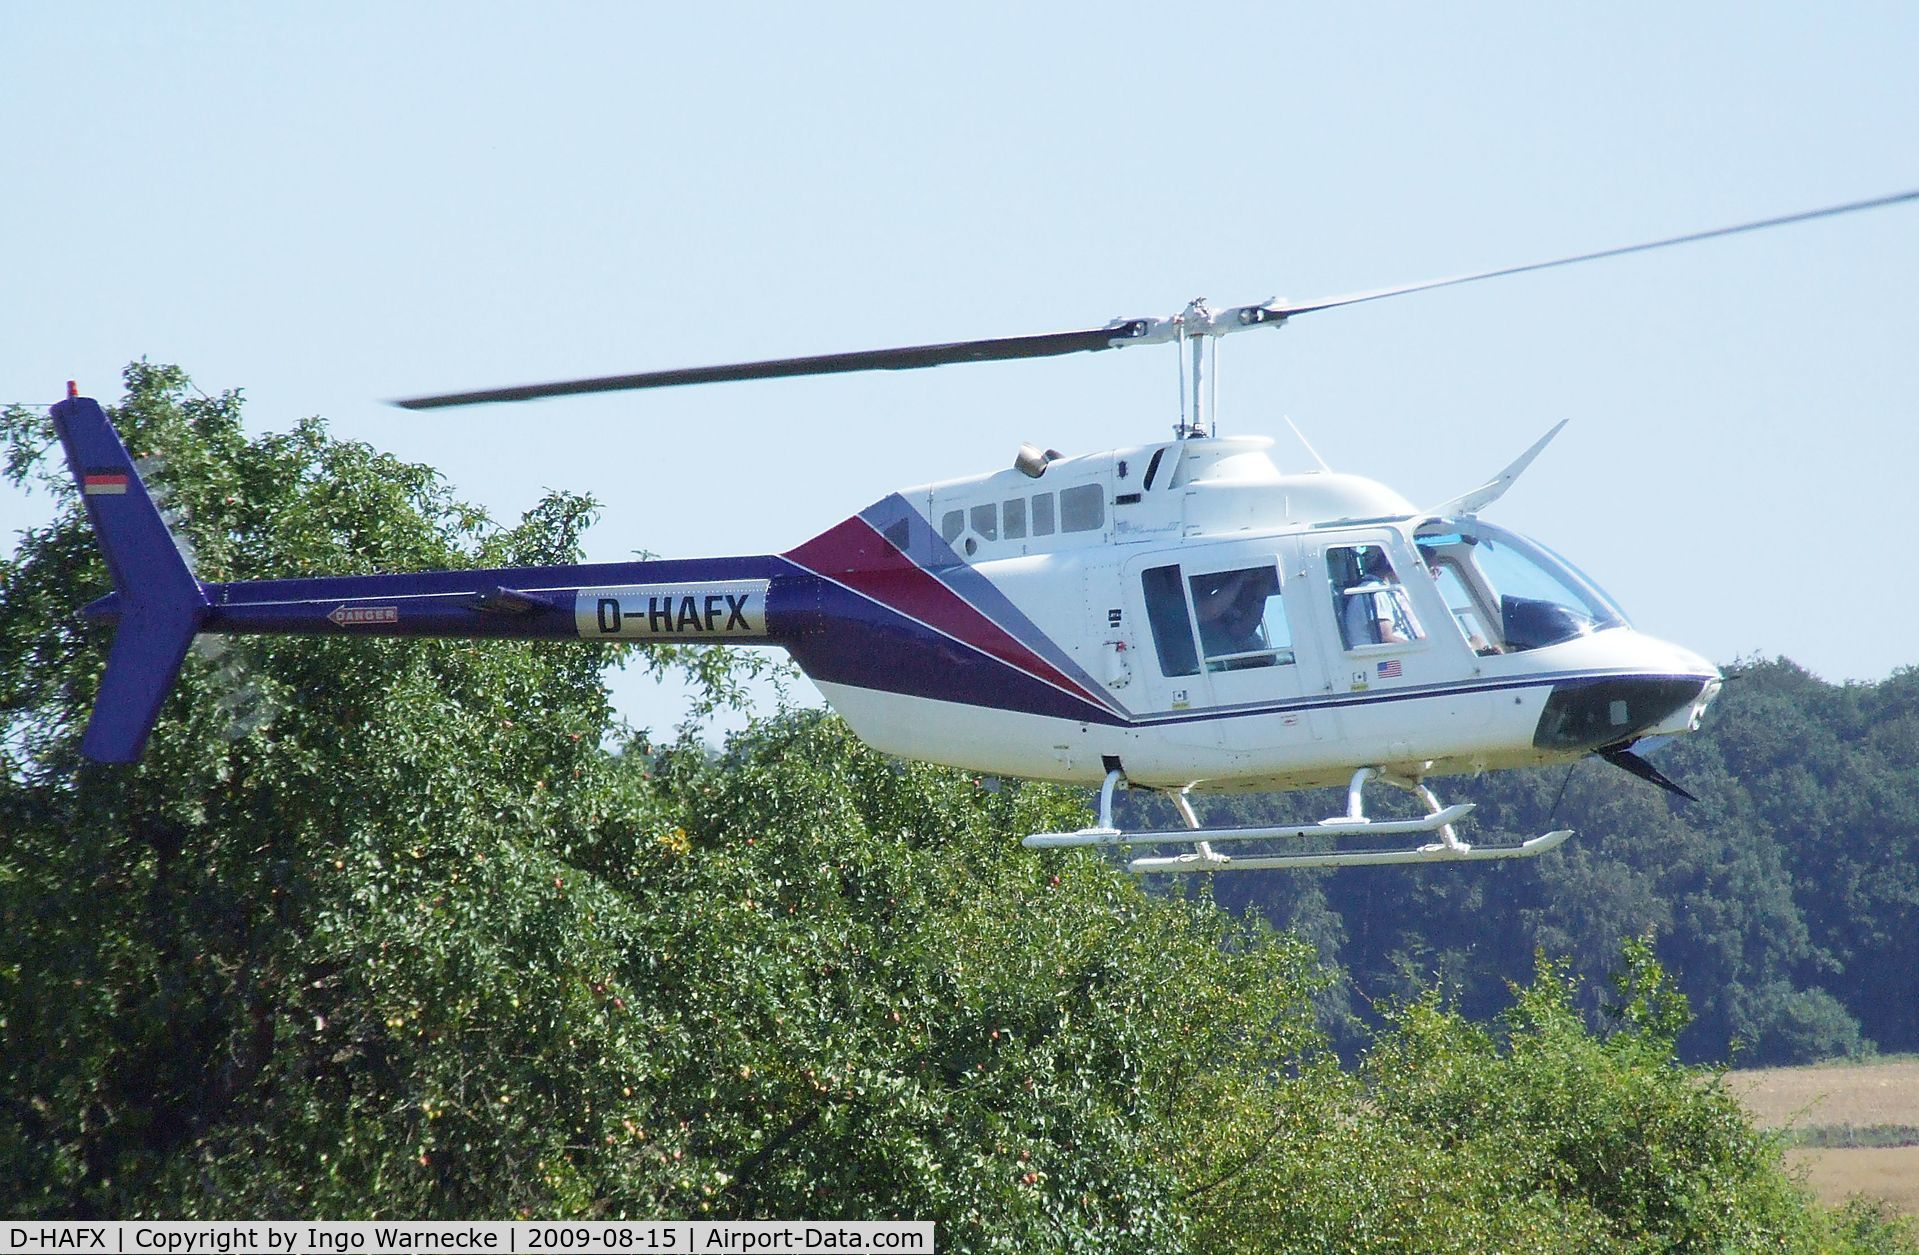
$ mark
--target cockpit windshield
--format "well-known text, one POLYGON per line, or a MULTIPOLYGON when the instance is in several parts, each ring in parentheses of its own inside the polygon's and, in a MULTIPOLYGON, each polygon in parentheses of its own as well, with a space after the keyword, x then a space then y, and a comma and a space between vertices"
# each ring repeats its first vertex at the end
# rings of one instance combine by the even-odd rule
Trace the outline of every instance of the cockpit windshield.
POLYGON ((1608 628, 1628 626, 1623 612, 1599 589, 1562 558, 1534 542, 1475 518, 1429 520, 1416 531, 1417 545, 1453 615, 1475 650, 1483 654, 1520 652, 1552 645, 1608 628))

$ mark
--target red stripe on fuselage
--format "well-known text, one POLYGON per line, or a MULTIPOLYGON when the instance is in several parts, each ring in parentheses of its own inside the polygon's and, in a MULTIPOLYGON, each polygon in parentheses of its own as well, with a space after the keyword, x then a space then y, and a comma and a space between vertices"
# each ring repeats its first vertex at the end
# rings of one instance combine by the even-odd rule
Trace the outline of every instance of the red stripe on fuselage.
POLYGON ((1108 701, 1075 682, 894 547, 870 524, 856 515, 782 556, 822 576, 827 577, 897 612, 917 620, 1026 673, 1111 711, 1108 701))

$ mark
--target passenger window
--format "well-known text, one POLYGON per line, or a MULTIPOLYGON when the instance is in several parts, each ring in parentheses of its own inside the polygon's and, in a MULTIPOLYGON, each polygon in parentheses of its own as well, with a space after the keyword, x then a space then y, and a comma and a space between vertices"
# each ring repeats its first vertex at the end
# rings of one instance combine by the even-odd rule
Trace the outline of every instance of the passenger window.
POLYGON ((1026 502, 1024 498, 1017 498, 1004 501, 1001 511, 1004 538, 1009 540, 1025 538, 1026 533, 1026 502))
POLYGON ((1098 484, 1087 484, 1063 490, 1059 493, 1060 503, 1060 528, 1067 533, 1097 530, 1104 526, 1104 489, 1098 484))
POLYGON ((997 514, 997 506, 990 503, 973 507, 971 513, 971 522, 972 530, 985 540, 994 540, 998 539, 997 514))
POLYGON ((942 519, 941 530, 941 536, 944 541, 950 544, 960 536, 964 529, 964 512, 960 510, 953 510, 945 513, 942 519))
POLYGON ((1353 546, 1328 549, 1328 573, 1337 592, 1337 609, 1344 648, 1351 650, 1379 644, 1409 643, 1423 638, 1406 593, 1381 546, 1353 546))
POLYGON ((1051 492, 1036 494, 1031 501, 1031 534, 1036 537, 1054 534, 1054 496, 1051 492))
POLYGON ((1286 665, 1295 662, 1276 566, 1268 565, 1195 575, 1188 579, 1207 671, 1214 672, 1286 665))
POLYGON ((1180 572, 1177 564, 1147 569, 1141 576, 1148 618, 1162 674, 1169 677, 1197 675, 1199 668, 1190 617, 1180 582, 1180 572))

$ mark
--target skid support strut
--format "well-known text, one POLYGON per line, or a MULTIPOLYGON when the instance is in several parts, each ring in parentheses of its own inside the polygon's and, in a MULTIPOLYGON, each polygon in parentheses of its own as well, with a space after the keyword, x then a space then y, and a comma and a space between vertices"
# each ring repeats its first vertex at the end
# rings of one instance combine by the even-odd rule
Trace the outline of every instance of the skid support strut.
POLYGON ((1203 827, 1184 792, 1167 792, 1188 829, 1123 831, 1115 826, 1112 815, 1113 792, 1125 779, 1118 769, 1109 772, 1101 788, 1098 826, 1072 832, 1035 834, 1023 839, 1024 846, 1037 849, 1172 844, 1191 844, 1192 850, 1178 855, 1141 857, 1130 860, 1127 870, 1139 874, 1356 866, 1495 860, 1534 857, 1560 845, 1572 832, 1555 830, 1515 846, 1475 847, 1460 840, 1452 825, 1473 811, 1472 803, 1443 806, 1421 779, 1394 775, 1372 766, 1357 769, 1349 783, 1346 814, 1314 824, 1213 828, 1203 827), (1216 851, 1215 843, 1276 839, 1404 836, 1434 834, 1439 840, 1408 849, 1354 850, 1230 856, 1216 851), (1369 820, 1364 811, 1364 788, 1375 780, 1412 792, 1428 809, 1424 817, 1407 820, 1369 820))

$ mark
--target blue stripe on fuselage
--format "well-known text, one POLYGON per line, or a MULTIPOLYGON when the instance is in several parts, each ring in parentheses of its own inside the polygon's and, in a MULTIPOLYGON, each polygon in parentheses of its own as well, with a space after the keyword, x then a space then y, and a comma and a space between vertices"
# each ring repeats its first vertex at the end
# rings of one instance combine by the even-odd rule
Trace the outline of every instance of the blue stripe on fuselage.
POLYGON ((801 633, 783 643, 806 674, 815 680, 923 698, 1070 720, 1111 725, 1124 722, 1113 713, 827 578, 816 577, 819 631, 801 633))
POLYGON ((1163 726, 1209 720, 1348 707, 1411 700, 1516 691, 1533 688, 1585 684, 1623 678, 1708 681, 1711 677, 1686 673, 1651 673, 1630 669, 1555 672, 1513 677, 1506 679, 1486 679, 1266 702, 1256 702, 1139 716, 1131 722, 1136 727, 1163 726))
POLYGON ((1131 713, 1101 684, 1094 679, 987 578, 967 564, 932 528, 930 522, 897 492, 864 509, 859 515, 884 537, 903 520, 907 529, 906 556, 1011 636, 1129 719, 1131 713))

